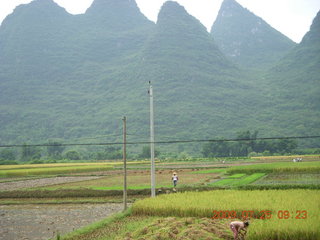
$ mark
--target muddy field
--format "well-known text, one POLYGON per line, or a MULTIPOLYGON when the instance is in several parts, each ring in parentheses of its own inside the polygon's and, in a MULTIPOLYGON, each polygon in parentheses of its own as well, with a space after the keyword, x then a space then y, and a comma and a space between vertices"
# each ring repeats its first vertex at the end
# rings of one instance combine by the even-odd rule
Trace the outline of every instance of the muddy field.
POLYGON ((100 177, 92 176, 88 176, 86 177, 82 176, 80 177, 61 177, 45 178, 28 180, 24 180, 8 182, 4 182, 0 183, 0 191, 6 191, 22 189, 26 188, 39 187, 52 185, 64 183, 75 182, 82 181, 91 180, 99 178, 100 177))
POLYGON ((57 233, 64 234, 85 226, 89 224, 103 219, 110 215, 120 211, 123 209, 123 204, 107 203, 109 204, 78 204, 40 205, 0 205, 0 240, 43 240, 57 237, 57 233))

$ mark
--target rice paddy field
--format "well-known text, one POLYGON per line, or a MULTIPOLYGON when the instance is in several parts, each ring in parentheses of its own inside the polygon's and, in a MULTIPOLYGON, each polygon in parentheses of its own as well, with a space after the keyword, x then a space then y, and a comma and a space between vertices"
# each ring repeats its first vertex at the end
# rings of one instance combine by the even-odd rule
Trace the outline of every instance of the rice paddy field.
MULTIPOLYGON (((150 166, 148 162, 142 161, 129 162, 127 182, 128 190, 128 201, 134 204, 126 211, 84 228, 63 236, 56 236, 52 239, 74 240, 79 239, 93 240, 120 239, 136 240, 141 239, 233 239, 232 233, 229 228, 230 222, 236 220, 250 219, 250 225, 246 239, 274 240, 283 239, 291 240, 302 239, 320 239, 320 161, 315 161, 294 163, 290 161, 281 162, 273 158, 262 164, 259 160, 226 164, 206 161, 202 162, 164 163, 157 163, 156 180, 157 196, 150 199, 150 166), (173 170, 177 172, 179 177, 178 186, 173 191, 171 179, 173 170)), ((54 204, 68 203, 69 204, 122 202, 123 171, 121 162, 100 162, 95 163, 46 164, 32 165, 14 165, 0 166, 0 205, 49 203, 54 204), (10 190, 1 190, 1 186, 10 185, 10 190), (44 184, 34 184, 42 180, 44 184)))
POLYGON ((170 216, 181 217, 188 217, 222 219, 240 219, 249 218, 251 223, 248 234, 246 239, 320 239, 320 190, 282 190, 250 191, 228 190, 215 190, 217 191, 178 193, 172 196, 164 195, 157 198, 150 198, 138 201, 133 205, 133 215, 157 216, 166 217, 170 216))
MULTIPOLYGON (((123 165, 123 162, 104 162, 102 163, 68 163, 46 164, 37 164, 15 165, 0 165, 0 178, 13 177, 41 176, 47 176, 61 174, 67 174, 84 173, 110 170, 117 166, 123 165)), ((136 161, 134 162, 128 162, 127 165, 135 164, 133 165, 145 164, 145 161, 136 161)))

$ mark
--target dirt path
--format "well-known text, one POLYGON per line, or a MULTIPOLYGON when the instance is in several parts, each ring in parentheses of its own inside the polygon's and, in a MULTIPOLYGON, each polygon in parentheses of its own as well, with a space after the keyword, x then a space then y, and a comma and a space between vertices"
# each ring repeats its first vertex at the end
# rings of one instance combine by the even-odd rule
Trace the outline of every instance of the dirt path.
POLYGON ((72 204, 52 205, 18 205, 0 206, 0 240, 43 240, 55 237, 58 232, 62 235, 97 221, 101 220, 114 213, 121 211, 124 205, 120 204, 109 204, 72 204))
POLYGON ((88 176, 86 177, 82 176, 80 177, 61 177, 45 178, 29 180, 23 180, 19 181, 7 182, 0 183, 0 191, 6 191, 22 189, 24 188, 39 187, 52 185, 65 183, 83 181, 87 180, 91 180, 99 178, 100 177, 94 176, 88 176))

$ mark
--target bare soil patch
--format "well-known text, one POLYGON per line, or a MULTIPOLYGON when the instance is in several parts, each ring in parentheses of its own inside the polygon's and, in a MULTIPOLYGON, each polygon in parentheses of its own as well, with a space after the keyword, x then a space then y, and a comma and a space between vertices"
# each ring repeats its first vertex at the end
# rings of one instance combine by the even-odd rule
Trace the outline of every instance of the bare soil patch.
POLYGON ((59 232, 62 235, 85 226, 89 224, 103 219, 113 214, 122 210, 124 204, 107 203, 109 204, 72 204, 50 205, 18 205, 0 206, 0 240, 42 240, 56 237, 59 232))

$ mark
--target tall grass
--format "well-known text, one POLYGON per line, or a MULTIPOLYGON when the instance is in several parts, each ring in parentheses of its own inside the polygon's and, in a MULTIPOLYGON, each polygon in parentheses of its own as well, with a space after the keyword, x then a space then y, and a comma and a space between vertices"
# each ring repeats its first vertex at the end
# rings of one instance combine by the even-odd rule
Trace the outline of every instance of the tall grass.
POLYGON ((320 190, 270 190, 260 191, 216 190, 218 191, 180 193, 168 195, 163 195, 155 198, 151 198, 138 201, 133 205, 133 214, 140 215, 156 216, 203 217, 213 217, 213 211, 236 211, 238 218, 242 216, 243 211, 253 211, 256 217, 260 216, 261 211, 267 210, 271 211, 272 215, 271 219, 252 219, 248 239, 320 239, 320 190), (279 211, 286 211, 290 212, 290 218, 286 219, 279 219, 277 215, 279 211), (303 219, 296 219, 297 211, 307 210, 307 218, 303 219))

